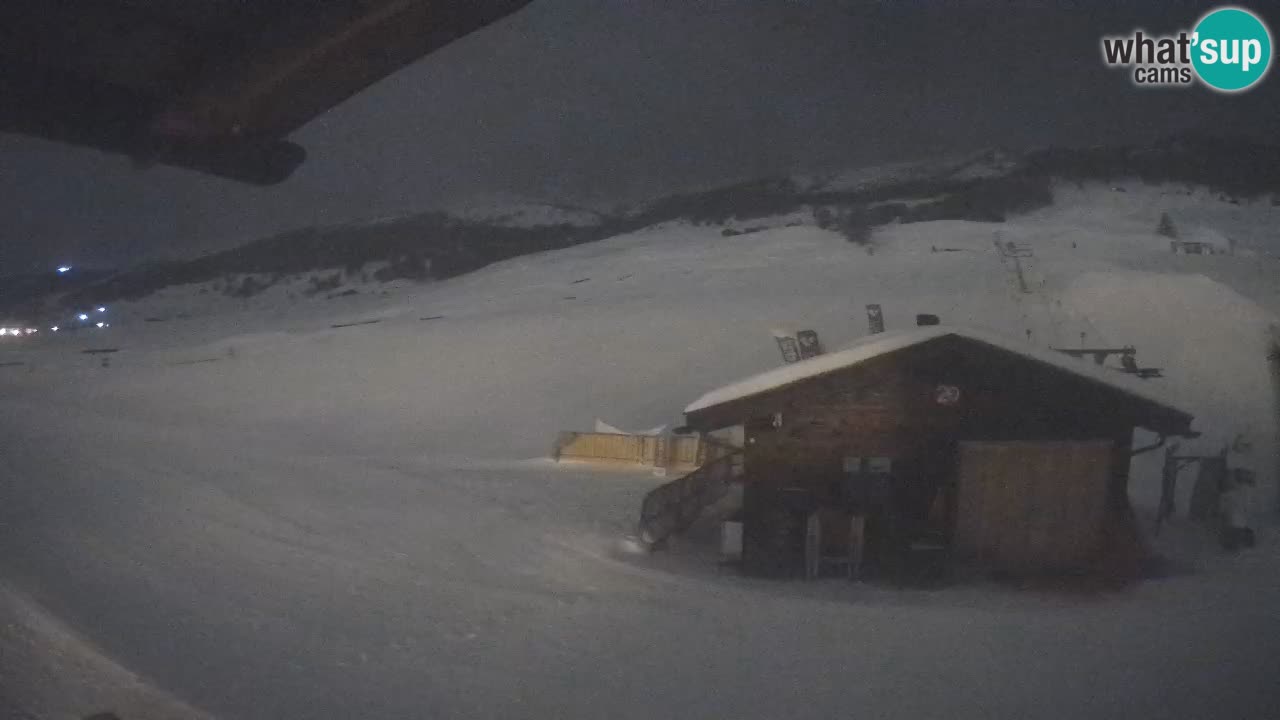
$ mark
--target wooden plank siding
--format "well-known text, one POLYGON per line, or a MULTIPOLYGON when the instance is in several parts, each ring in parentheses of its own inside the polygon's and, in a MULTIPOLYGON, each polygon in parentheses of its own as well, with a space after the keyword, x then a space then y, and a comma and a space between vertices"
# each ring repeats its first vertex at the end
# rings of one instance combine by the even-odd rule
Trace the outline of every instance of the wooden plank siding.
POLYGON ((1108 510, 1108 486, 1111 480, 1113 443, 1106 441, 1087 442, 964 442, 960 447, 957 517, 954 540, 957 556, 977 560, 985 565, 1009 571, 1066 570, 1083 568, 1098 557, 1104 540, 1104 523, 1108 510))
POLYGON ((556 444, 555 455, 557 459, 578 460, 592 460, 600 462, 609 462, 635 464, 643 462, 644 458, 643 437, 632 435, 597 433, 563 433, 556 444))
POLYGON ((703 431, 738 424, 745 425, 744 563, 768 574, 794 565, 794 542, 783 548, 778 537, 796 528, 780 528, 779 510, 788 500, 787 488, 802 488, 819 507, 836 502, 845 456, 891 458, 894 490, 925 503, 940 496, 952 534, 960 522, 962 540, 988 537, 969 525, 977 521, 1000 529, 996 561, 1023 568, 1073 565, 1096 552, 1107 536, 1106 525, 1126 518, 1130 443, 1134 426, 1151 426, 1150 407, 1109 387, 995 347, 953 338, 944 338, 881 356, 849 367, 687 414, 690 427, 703 431), (975 487, 959 491, 962 446, 984 442, 1023 443, 1041 450, 1013 449, 1004 461, 993 449, 992 464, 971 477, 975 487), (941 384, 960 388, 960 401, 950 406, 936 399, 941 384))
POLYGON ((736 449, 710 438, 697 436, 661 435, 642 435, 584 432, 562 432, 558 437, 551 454, 556 460, 650 466, 678 470, 692 470, 711 460, 721 457, 736 449))

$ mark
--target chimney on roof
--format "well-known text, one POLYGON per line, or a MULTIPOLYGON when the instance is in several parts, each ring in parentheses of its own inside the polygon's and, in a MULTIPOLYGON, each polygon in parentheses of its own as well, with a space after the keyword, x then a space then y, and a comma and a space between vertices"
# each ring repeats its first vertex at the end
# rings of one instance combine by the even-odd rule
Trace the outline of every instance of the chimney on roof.
POLYGON ((938 316, 933 314, 916 314, 916 323, 918 327, 935 326, 940 324, 940 320, 938 316))

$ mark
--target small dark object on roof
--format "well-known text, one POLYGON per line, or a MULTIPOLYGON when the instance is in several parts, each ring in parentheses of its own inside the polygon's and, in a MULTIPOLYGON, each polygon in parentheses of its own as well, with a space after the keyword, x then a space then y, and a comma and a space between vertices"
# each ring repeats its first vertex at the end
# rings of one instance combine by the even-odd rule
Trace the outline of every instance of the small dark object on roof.
POLYGON ((1142 368, 1138 366, 1134 353, 1128 353, 1121 356, 1121 365, 1124 372, 1135 375, 1142 379, 1162 377, 1162 370, 1159 368, 1142 368))
POLYGON ((590 280, 591 278, 587 277, 589 278, 583 278, 576 280, 572 281, 570 284, 579 284, 584 283, 590 280))
POLYGON ((1126 346, 1119 348, 1052 348, 1053 350, 1078 358, 1084 358, 1092 355, 1096 365, 1103 365, 1110 355, 1117 355, 1121 357, 1132 355, 1137 351, 1131 346, 1126 346))
POLYGON ((82 353, 87 354, 98 354, 115 353, 120 350, 117 348, 98 348, 96 349, 88 349, 82 350, 82 353))
POLYGON ((341 328, 358 326, 363 325, 375 324, 381 322, 381 319, 370 319, 372 320, 367 320, 345 323, 332 324, 330 328, 341 328))
POLYGON ((442 319, 446 316, 443 315, 435 315, 431 316, 421 317, 418 319, 421 321, 425 321, 442 319))

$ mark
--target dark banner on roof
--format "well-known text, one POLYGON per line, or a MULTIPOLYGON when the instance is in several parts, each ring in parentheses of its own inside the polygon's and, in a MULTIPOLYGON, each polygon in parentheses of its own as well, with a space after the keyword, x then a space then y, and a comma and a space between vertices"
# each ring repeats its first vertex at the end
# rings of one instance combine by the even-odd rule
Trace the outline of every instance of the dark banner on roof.
POLYGON ((770 332, 777 343, 778 347, 783 359, 784 363, 789 364, 799 361, 801 358, 800 346, 794 331, 787 329, 775 329, 770 332))
POLYGON ((823 354, 823 349, 817 332, 813 330, 802 330, 797 333, 796 337, 799 347, 800 359, 808 359, 823 354))
POLYGON ((871 334, 883 333, 885 329, 882 311, 880 304, 868 304, 866 308, 869 330, 871 334))

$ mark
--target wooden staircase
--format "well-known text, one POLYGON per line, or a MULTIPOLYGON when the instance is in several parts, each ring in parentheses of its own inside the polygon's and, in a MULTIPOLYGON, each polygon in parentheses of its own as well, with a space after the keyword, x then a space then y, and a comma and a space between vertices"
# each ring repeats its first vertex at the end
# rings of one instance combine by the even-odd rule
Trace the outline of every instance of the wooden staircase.
POLYGON ((688 528, 700 515, 704 509, 727 495, 731 481, 742 474, 742 449, 726 445, 716 445, 717 456, 690 473, 657 487, 646 495, 642 503, 638 531, 639 540, 651 549, 659 546, 672 535, 688 528))

